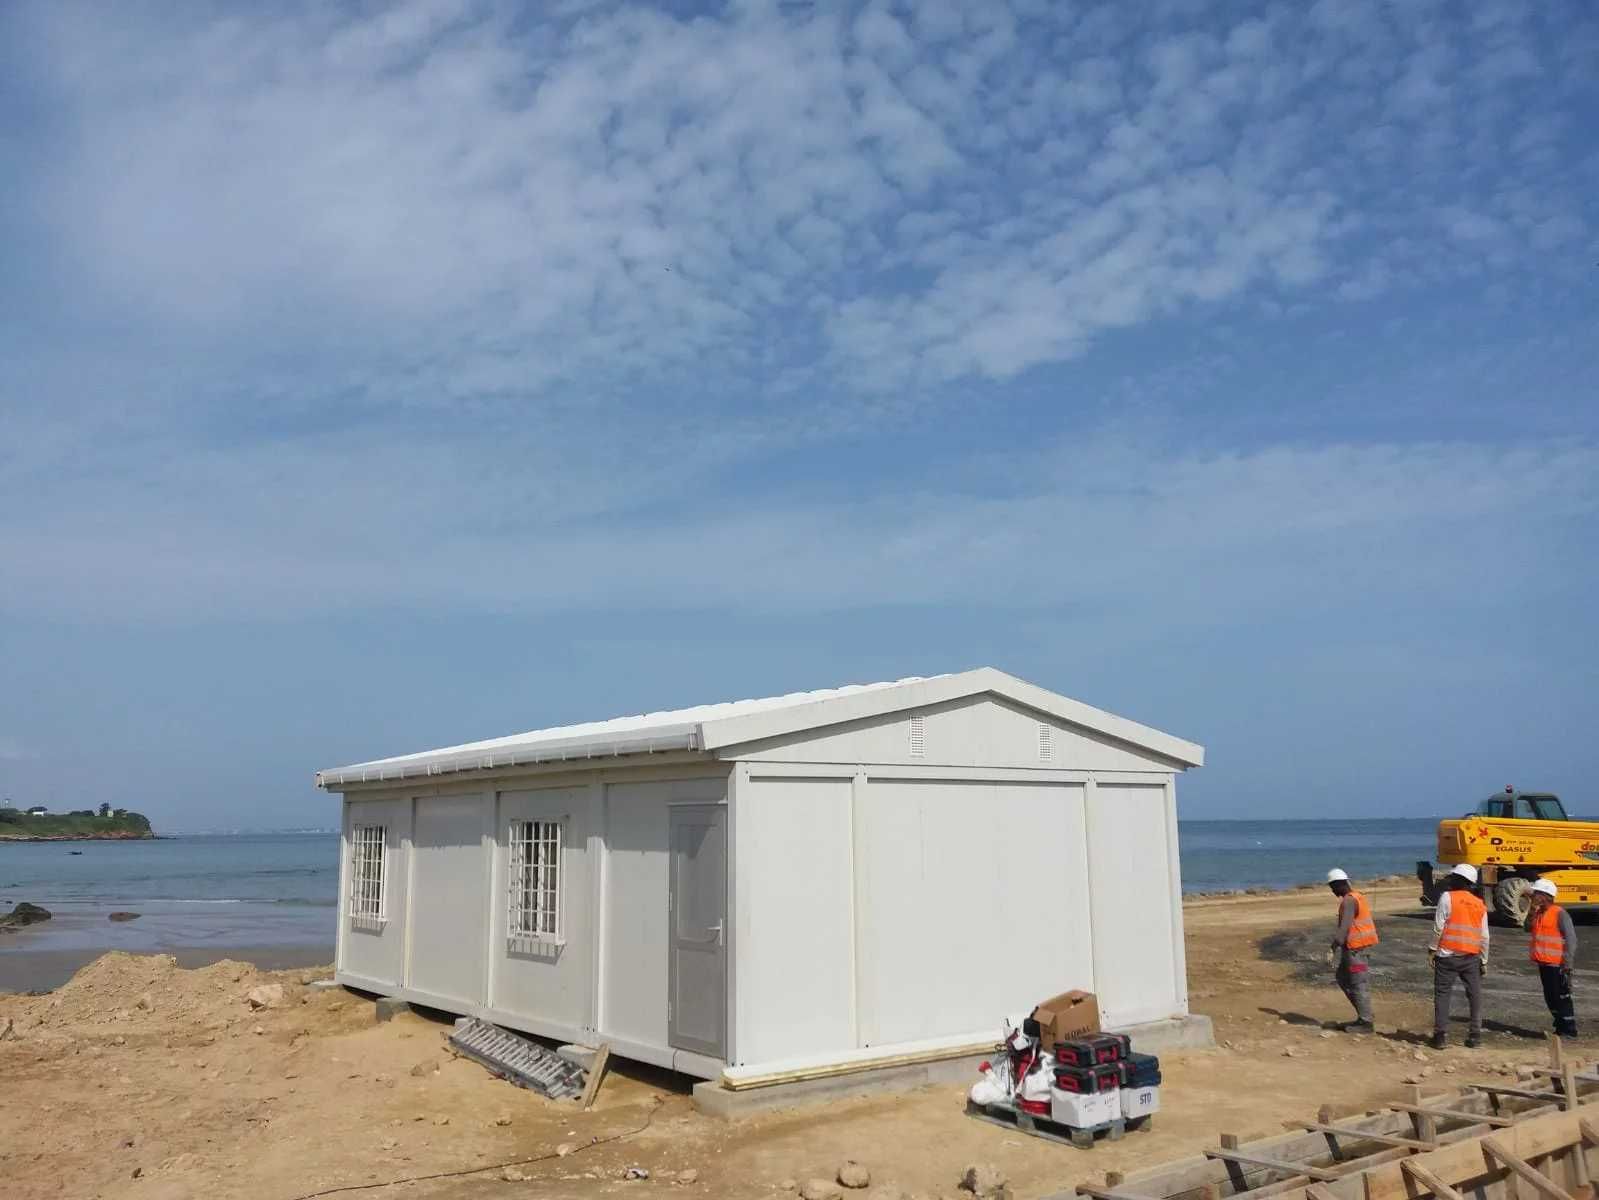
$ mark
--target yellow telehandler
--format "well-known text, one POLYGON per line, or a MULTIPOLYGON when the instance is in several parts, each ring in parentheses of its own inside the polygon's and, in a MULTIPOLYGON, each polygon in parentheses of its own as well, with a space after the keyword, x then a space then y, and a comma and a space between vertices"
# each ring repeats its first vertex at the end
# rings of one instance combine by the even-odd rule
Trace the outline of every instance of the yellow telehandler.
POLYGON ((1442 872, 1426 861, 1417 862, 1417 874, 1422 886, 1422 904, 1435 905, 1443 876, 1453 866, 1468 862, 1479 870, 1478 892, 1500 923, 1524 923, 1530 907, 1530 886, 1539 877, 1547 878, 1559 888, 1559 903, 1567 908, 1599 904, 1599 822, 1570 820, 1559 798, 1553 794, 1519 792, 1510 787, 1483 802, 1463 818, 1440 820, 1437 832, 1437 855, 1442 872))

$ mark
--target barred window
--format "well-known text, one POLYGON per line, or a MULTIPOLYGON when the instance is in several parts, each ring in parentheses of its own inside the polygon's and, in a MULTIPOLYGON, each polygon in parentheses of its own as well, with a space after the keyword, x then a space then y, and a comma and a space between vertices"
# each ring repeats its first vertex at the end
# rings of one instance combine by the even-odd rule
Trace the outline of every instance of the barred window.
POLYGON ((560 865, 563 827, 559 821, 518 820, 510 823, 508 844, 509 862, 509 904, 507 929, 509 938, 560 942, 562 934, 560 915, 560 865))
POLYGON ((357 825, 352 828, 349 912, 352 918, 359 921, 382 922, 386 916, 384 881, 386 825, 357 825))

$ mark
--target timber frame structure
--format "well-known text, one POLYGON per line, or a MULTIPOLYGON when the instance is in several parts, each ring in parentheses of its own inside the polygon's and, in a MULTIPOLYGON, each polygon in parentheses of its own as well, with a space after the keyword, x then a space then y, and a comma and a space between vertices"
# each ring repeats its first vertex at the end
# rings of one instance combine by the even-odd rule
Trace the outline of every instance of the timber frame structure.
POLYGON ((1562 1060, 1557 1038, 1550 1068, 1536 1068, 1525 1085, 1467 1084, 1455 1092, 1425 1096, 1415 1087, 1410 1100, 1339 1120, 1325 1107, 1314 1121, 1297 1122, 1300 1132, 1246 1142, 1225 1134, 1204 1155, 1125 1175, 1111 1171, 1103 1184, 1082 1184, 1049 1200, 1230 1200, 1502 1200, 1593 1200, 1592 1174, 1599 1170, 1599 1070, 1562 1060))

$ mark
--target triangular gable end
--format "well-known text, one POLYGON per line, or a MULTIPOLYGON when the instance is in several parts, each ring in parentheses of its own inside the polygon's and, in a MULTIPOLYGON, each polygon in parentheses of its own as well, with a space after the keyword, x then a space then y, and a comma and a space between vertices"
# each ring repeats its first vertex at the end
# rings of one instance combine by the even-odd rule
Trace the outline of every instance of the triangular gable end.
POLYGON ((1203 764, 1202 747, 1048 691, 993 669, 986 668, 786 709, 706 723, 701 728, 702 746, 724 758, 826 762, 926 762, 978 766, 1054 767, 1061 769, 1170 771, 1203 764))

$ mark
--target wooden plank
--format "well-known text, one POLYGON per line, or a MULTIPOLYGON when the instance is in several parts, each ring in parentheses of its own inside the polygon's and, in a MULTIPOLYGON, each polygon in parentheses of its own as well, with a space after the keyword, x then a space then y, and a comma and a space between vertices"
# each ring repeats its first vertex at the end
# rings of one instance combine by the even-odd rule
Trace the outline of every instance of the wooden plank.
POLYGON ((588 1111, 595 1102, 602 1082, 608 1068, 608 1062, 610 1055, 610 1043, 601 1043, 596 1053, 593 1064, 589 1069, 581 1101, 581 1110, 588 1111))
POLYGON ((1551 1200, 1574 1200, 1570 1193, 1507 1148, 1493 1137, 1489 1136, 1482 1139, 1481 1145, 1485 1154, 1490 1155, 1551 1200))
POLYGON ((1313 1180, 1325 1182, 1341 1178, 1340 1173, 1302 1163, 1289 1162, 1235 1150, 1215 1148, 1205 1150, 1206 1156, 1226 1161, 1278 1170, 1291 1175, 1303 1175, 1313 1180))
MULTIPOLYGON (((1485 1169, 1481 1137, 1470 1137, 1424 1154, 1413 1156, 1406 1154, 1403 1160, 1371 1168, 1368 1174, 1372 1187, 1371 1200, 1415 1200, 1414 1185, 1402 1170, 1402 1162, 1414 1162, 1452 1186, 1482 1179, 1484 1175, 1497 1173, 1496 1169, 1485 1169)), ((1523 1159, 1536 1159, 1570 1150, 1579 1140, 1578 1115, 1552 1111, 1543 1115, 1533 1116, 1487 1136, 1498 1138, 1502 1146, 1523 1159)), ((1599 1104, 1587 1104, 1576 1110, 1579 1115, 1599 1121, 1599 1104)))
POLYGON ((1310 1131, 1352 1139, 1365 1139, 1393 1146, 1424 1150, 1436 1149, 1436 1143, 1392 1134, 1376 1132, 1317 1122, 1297 1122, 1296 1124, 1310 1131))
POLYGON ((1341 1200, 1331 1190, 1321 1184, 1311 1183, 1305 1188, 1305 1193, 1308 1200, 1341 1200))
POLYGON ((1599 1127, 1586 1117, 1580 1117, 1578 1123, 1580 1136, 1583 1143, 1592 1146, 1599 1146, 1599 1127))
POLYGON ((1515 1119, 1510 1117, 1483 1113, 1474 1113, 1445 1107, 1395 1102, 1390 1102, 1390 1107, 1400 1111, 1431 1117, 1453 1119, 1499 1127, 1506 1127, 1516 1124, 1515 1119))
POLYGON ((1111 1189, 1103 1189, 1085 1184, 1079 1184, 1076 1190, 1078 1194, 1090 1197, 1094 1200, 1162 1200, 1158 1197, 1146 1196, 1134 1193, 1111 1189))
POLYGON ((1460 1192, 1411 1158, 1401 1163, 1401 1172, 1415 1181, 1417 1185, 1432 1193, 1439 1200, 1465 1200, 1460 1192))
POLYGON ((1561 1093, 1545 1090, 1533 1090, 1492 1084, 1470 1083, 1465 1085, 1472 1090, 1486 1093, 1497 1096, 1502 1095, 1526 1099, 1551 1100, 1562 1100, 1561 1093))

